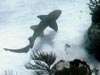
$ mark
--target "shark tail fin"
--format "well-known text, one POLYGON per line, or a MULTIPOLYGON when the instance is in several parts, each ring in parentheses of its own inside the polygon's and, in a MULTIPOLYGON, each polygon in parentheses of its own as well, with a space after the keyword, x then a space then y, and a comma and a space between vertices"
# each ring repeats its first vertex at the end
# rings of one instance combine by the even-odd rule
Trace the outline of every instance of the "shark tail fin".
POLYGON ((30 47, 30 45, 27 45, 26 47, 19 49, 11 49, 5 48, 4 47, 5 51, 9 51, 17 53, 27 53, 29 51, 30 47))
POLYGON ((57 32, 58 31, 58 27, 56 22, 55 21, 53 22, 48 26, 50 27, 57 32))

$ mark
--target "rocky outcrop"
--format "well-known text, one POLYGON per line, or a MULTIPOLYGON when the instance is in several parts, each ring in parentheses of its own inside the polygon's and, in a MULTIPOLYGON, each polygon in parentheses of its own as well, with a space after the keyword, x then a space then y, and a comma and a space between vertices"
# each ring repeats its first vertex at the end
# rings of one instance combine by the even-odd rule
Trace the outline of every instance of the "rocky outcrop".
POLYGON ((96 0, 95 1, 91 0, 90 1, 90 2, 89 6, 91 10, 92 14, 91 12, 92 17, 91 21, 92 19, 92 23, 88 30, 88 41, 89 39, 88 43, 87 41, 88 45, 86 48, 90 54, 92 54, 99 62, 100 60, 100 2, 99 2, 96 0))
POLYGON ((53 74, 54 73, 53 75, 93 75, 91 74, 92 72, 90 68, 88 64, 87 66, 87 63, 78 59, 76 59, 72 61, 64 61, 62 60, 56 63, 56 66, 55 64, 53 68, 54 68, 53 72, 54 70, 53 74))

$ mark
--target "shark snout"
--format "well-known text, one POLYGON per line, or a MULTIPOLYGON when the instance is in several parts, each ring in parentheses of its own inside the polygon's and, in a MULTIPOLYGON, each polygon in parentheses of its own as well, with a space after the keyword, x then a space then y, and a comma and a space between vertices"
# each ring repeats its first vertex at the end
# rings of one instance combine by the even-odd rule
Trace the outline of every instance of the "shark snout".
POLYGON ((47 15, 46 20, 51 21, 57 20, 61 14, 62 11, 60 10, 55 10, 53 11, 47 15))
POLYGON ((61 10, 55 10, 55 14, 57 14, 57 16, 60 16, 61 12, 61 10))
POLYGON ((54 13, 55 17, 57 17, 58 18, 61 14, 61 10, 55 10, 54 13))

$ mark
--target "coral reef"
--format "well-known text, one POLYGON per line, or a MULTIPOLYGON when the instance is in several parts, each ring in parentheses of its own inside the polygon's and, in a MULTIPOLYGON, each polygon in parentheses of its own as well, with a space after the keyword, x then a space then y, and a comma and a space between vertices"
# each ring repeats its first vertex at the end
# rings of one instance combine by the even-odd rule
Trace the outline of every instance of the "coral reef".
POLYGON ((91 21, 92 19, 92 23, 88 30, 88 34, 89 44, 87 48, 87 49, 91 55, 92 54, 99 62, 100 60, 100 53, 99 55, 100 51, 100 45, 99 47, 100 43, 100 2, 96 0, 92 1, 94 0, 90 0, 90 2, 89 7, 92 13, 91 12, 92 17, 91 21))
MULTIPOLYGON (((49 53, 41 51, 35 51, 37 52, 33 52, 31 55, 31 58, 34 62, 36 64, 30 63, 30 62, 25 65, 26 68, 29 69, 30 69, 35 72, 35 75, 92 75, 92 73, 95 73, 95 75, 98 73, 96 69, 94 69, 94 72, 86 62, 79 59, 75 59, 71 61, 60 60, 55 63, 56 59, 56 56, 53 52, 49 53)), ((32 74, 34 75, 34 73, 32 74)))
POLYGON ((55 67, 55 70, 54 75, 92 75, 92 70, 91 70, 89 65, 84 61, 78 60, 80 59, 76 59, 72 61, 67 61, 61 60, 58 62, 57 63, 54 67, 55 67))
POLYGON ((37 75, 44 75, 45 74, 52 75, 52 66, 56 59, 56 55, 55 54, 51 52, 52 53, 47 53, 42 51, 38 51, 34 52, 34 50, 31 56, 31 59, 35 61, 33 62, 36 64, 30 63, 29 63, 24 66, 28 69, 34 70, 36 74, 37 75))

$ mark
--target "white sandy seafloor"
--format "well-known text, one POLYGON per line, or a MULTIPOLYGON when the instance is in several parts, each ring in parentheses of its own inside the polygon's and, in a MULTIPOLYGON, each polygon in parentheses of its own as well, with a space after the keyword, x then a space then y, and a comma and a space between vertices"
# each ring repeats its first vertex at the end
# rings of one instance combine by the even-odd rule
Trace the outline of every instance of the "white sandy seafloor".
POLYGON ((69 61, 67 60, 72 60, 77 58, 82 60, 87 61, 87 63, 91 64, 91 66, 96 67, 99 69, 100 68, 99 63, 86 53, 84 48, 83 45, 85 39, 85 35, 87 30, 91 24, 91 20, 90 11, 88 7, 87 3, 89 3, 89 0, 0 0, 0 74, 2 74, 3 75, 5 70, 9 70, 14 72, 15 73, 19 73, 16 75, 27 75, 31 74, 30 70, 25 69, 24 65, 30 60, 30 51, 27 53, 13 53, 8 51, 4 51, 3 47, 4 48, 11 48, 16 49, 24 47, 29 44, 28 38, 33 35, 33 31, 30 28, 31 25, 38 25, 40 21, 37 17, 39 15, 45 15, 54 10, 58 9, 62 10, 62 14, 61 15, 57 21, 58 27, 58 32, 53 31, 53 30, 48 27, 45 31, 45 36, 42 38, 37 38, 34 45, 33 50, 40 50, 49 51, 47 52, 53 51, 57 56, 57 60, 63 59, 69 61), (65 44, 69 44, 71 47, 69 48, 65 47, 65 44))

